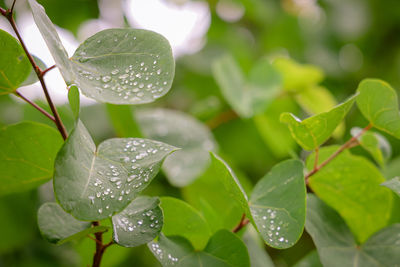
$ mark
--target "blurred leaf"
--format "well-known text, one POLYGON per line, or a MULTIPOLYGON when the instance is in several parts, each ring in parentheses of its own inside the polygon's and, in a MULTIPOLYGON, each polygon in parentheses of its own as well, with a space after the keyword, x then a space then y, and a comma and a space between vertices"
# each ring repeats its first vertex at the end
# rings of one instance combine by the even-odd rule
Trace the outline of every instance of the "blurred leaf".
POLYGON ((115 138, 104 141, 96 148, 91 137, 82 122, 78 121, 77 125, 57 155, 55 164, 54 189, 60 205, 69 213, 81 220, 100 220, 111 216, 123 210, 151 181, 157 173, 165 157, 176 148, 159 142, 145 139, 129 138, 121 139, 115 138))
MULTIPOLYGON (((391 148, 390 144, 385 137, 376 132, 368 131, 362 134, 362 136, 358 138, 360 144, 365 150, 369 152, 376 162, 382 167, 383 167, 391 155, 391 148)), ((362 130, 362 129, 358 127, 351 128, 351 133, 353 137, 358 135, 362 130)))
POLYGON ((133 116, 132 109, 130 105, 120 105, 106 104, 107 110, 108 115, 113 125, 116 132, 119 137, 142 137, 139 127, 138 123, 136 121, 133 116))
POLYGON ((80 221, 76 219, 71 215, 67 213, 56 203, 52 202, 49 202, 44 204, 39 208, 38 213, 38 225, 41 233, 45 239, 52 243, 60 245, 71 240, 76 239, 82 238, 88 235, 93 233, 106 231, 109 228, 104 226, 91 227, 91 222, 86 222, 80 221))
POLYGON ((211 232, 209 226, 202 216, 200 215, 198 211, 184 201, 175 198, 167 197, 161 197, 161 207, 163 211, 164 217, 164 223, 162 231, 166 236, 178 235, 184 237, 190 241, 193 246, 197 249, 203 249, 207 243, 208 240, 211 235, 211 232))
POLYGON ((232 56, 226 55, 216 60, 213 64, 213 73, 215 78, 221 89, 222 93, 228 102, 237 113, 243 118, 247 118, 263 112, 274 99, 278 95, 281 83, 281 79, 278 72, 272 67, 268 60, 265 59, 257 63, 251 70, 247 79, 244 75, 232 56))
POLYGON ((120 213, 112 217, 113 227, 113 240, 119 245, 127 247, 133 247, 148 243, 158 236, 161 231, 163 223, 163 214, 159 205, 161 201, 156 197, 146 197, 140 196, 133 201, 120 213))
POLYGON ((357 96, 352 96, 343 103, 337 106, 331 110, 327 112, 321 113, 317 115, 312 116, 302 121, 296 117, 292 114, 288 113, 283 113, 281 116, 281 121, 287 124, 290 130, 293 137, 297 142, 300 145, 306 150, 313 150, 328 140, 336 128, 341 122, 351 108, 357 96))
POLYGON ((365 267, 396 266, 400 261, 400 248, 398 244, 400 241, 400 224, 395 224, 383 229, 372 236, 361 246, 356 243, 348 227, 339 215, 315 196, 309 195, 308 199, 306 229, 313 239, 316 245, 322 264, 327 267, 340 266, 361 266, 365 267))
POLYGON ((75 82, 77 83, 83 94, 100 102, 116 104, 140 104, 152 102, 159 98, 168 92, 171 87, 175 69, 175 64, 170 45, 164 37, 154 32, 140 29, 108 29, 97 33, 83 42, 78 48, 71 59, 76 73, 75 82))
POLYGON ((152 242, 148 244, 149 248, 164 267, 177 265, 180 266, 188 266, 199 267, 203 266, 224 267, 232 266, 239 267, 243 267, 250 266, 250 261, 246 246, 244 244, 236 235, 226 230, 220 230, 211 237, 207 245, 203 251, 195 251, 187 240, 178 236, 179 237, 166 237, 161 235, 158 242, 152 242))
MULTIPOLYGON (((359 242, 363 242, 374 233, 387 225, 390 217, 392 206, 392 195, 390 191, 379 185, 386 180, 379 171, 373 164, 363 157, 353 155, 348 151, 344 151, 309 178, 309 185, 314 192, 324 201, 338 212, 346 222, 359 242)), ((322 162, 339 148, 336 146, 322 148, 319 152, 319 162, 322 162)), ((307 158, 307 167, 310 171, 314 167, 315 152, 307 158)))
POLYGON ((4 94, 13 93, 29 75, 31 68, 30 63, 26 55, 19 42, 12 36, 8 33, 0 29, 0 42, 1 46, 0 55, 0 95, 4 94))
MULTIPOLYGON (((34 69, 31 66, 31 70, 28 76, 22 83, 20 86, 25 86, 33 84, 38 81, 38 78, 36 73, 34 69)), ((38 67, 42 70, 44 70, 47 68, 44 62, 39 58, 33 55, 32 56, 33 58, 38 67)))
POLYGON ((317 250, 313 250, 305 256, 298 262, 292 267, 323 267, 320 260, 317 250))
POLYGON ((238 180, 233 172, 225 162, 215 154, 211 153, 211 163, 208 169, 192 184, 184 188, 182 192, 186 200, 195 207, 200 210, 214 232, 222 228, 231 229, 239 222, 243 213, 249 214, 249 210, 247 202, 247 197, 238 180))
POLYGON ((209 151, 216 150, 216 143, 209 129, 203 124, 192 117, 182 112, 164 109, 146 109, 136 111, 135 114, 144 136, 156 140, 164 142, 168 144, 173 145, 182 149, 176 152, 165 160, 163 167, 169 181, 172 185, 181 187, 189 184, 201 174, 207 167, 209 163, 209 151))
POLYGON ((242 238, 248 250, 250 261, 252 267, 273 267, 275 266, 273 262, 265 249, 264 242, 261 242, 261 241, 257 232, 253 227, 247 227, 247 231, 245 233, 242 238))
POLYGON ((0 195, 24 191, 37 187, 51 179, 53 175, 54 162, 57 152, 62 144, 62 139, 60 135, 57 131, 46 125, 32 122, 24 122, 8 126, 0 130, 0 174, 2 181, 0 185, 0 195))
POLYGON ((383 81, 375 79, 364 79, 359 85, 358 90, 359 94, 357 98, 357 104, 361 112, 368 121, 376 128, 392 135, 397 138, 400 138, 400 117, 398 105, 398 98, 394 89, 387 83, 383 81))
POLYGON ((77 119, 79 118, 80 108, 80 96, 78 88, 75 86, 70 86, 68 90, 68 98, 71 109, 74 115, 75 119, 77 119))
POLYGON ((400 197, 400 179, 399 177, 395 177, 381 184, 384 186, 390 189, 394 192, 400 197))
POLYGON ((291 59, 285 58, 278 58, 274 60, 272 65, 279 71, 283 79, 283 86, 285 90, 295 92, 300 91, 310 86, 315 85, 322 81, 324 77, 322 70, 312 65, 303 65, 296 62, 291 59))
POLYGON ((270 246, 281 249, 293 246, 299 239, 303 232, 305 220, 306 198, 306 190, 303 172, 304 167, 301 161, 297 160, 286 160, 273 167, 270 172, 259 181, 254 188, 249 202, 251 213, 257 228, 266 243, 270 246))

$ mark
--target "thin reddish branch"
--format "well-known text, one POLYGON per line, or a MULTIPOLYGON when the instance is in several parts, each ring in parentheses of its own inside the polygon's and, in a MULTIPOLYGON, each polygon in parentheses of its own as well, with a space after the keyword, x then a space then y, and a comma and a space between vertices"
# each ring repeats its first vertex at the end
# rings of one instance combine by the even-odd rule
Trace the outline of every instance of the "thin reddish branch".
POLYGON ((55 122, 55 118, 45 110, 39 106, 35 103, 28 99, 20 93, 17 91, 16 90, 15 95, 16 95, 31 105, 47 117, 54 122, 55 122))
POLYGON ((57 65, 52 65, 52 66, 44 70, 41 70, 41 75, 42 77, 49 71, 55 68, 56 66, 57 65))
POLYGON ((246 214, 244 213, 242 216, 240 221, 237 226, 236 225, 232 231, 233 233, 237 233, 239 231, 244 227, 250 222, 249 219, 246 218, 246 214))
MULTIPOLYGON (((99 267, 102 259, 102 257, 106 249, 113 244, 114 244, 113 240, 106 244, 103 244, 103 232, 96 232, 98 233, 94 233, 94 234, 96 238, 94 239, 90 236, 91 239, 95 240, 96 244, 96 249, 95 253, 93 257, 93 262, 92 267, 99 267)), ((93 227, 99 226, 100 225, 98 221, 93 221, 95 222, 92 222, 93 227)))

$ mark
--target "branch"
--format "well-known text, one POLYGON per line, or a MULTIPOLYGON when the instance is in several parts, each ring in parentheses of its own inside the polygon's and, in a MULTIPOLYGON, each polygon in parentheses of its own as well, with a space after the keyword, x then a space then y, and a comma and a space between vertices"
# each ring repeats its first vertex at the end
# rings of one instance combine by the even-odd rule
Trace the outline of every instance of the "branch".
POLYGON ((25 97, 20 93, 17 91, 16 90, 15 95, 16 95, 31 105, 47 117, 54 122, 55 122, 55 118, 45 110, 39 106, 35 103, 31 101, 25 97))
POLYGON ((244 212, 243 214, 240 221, 237 226, 236 225, 232 231, 233 233, 237 233, 239 231, 250 222, 249 219, 246 218, 246 214, 244 212))
POLYGON ((35 71, 40 82, 47 101, 54 116, 54 121, 58 129, 64 140, 68 137, 68 135, 55 106, 52 101, 43 78, 43 76, 46 71, 41 71, 37 64, 35 62, 32 56, 27 49, 27 48, 16 26, 11 10, 8 10, 4 12, 1 9, 1 14, 7 18, 17 36, 19 41, 27 56, 34 70, 35 71))
POLYGON ((372 124, 370 124, 363 128, 361 132, 351 138, 345 143, 336 151, 328 158, 318 166, 317 166, 305 176, 306 182, 306 184, 308 184, 309 178, 316 173, 322 168, 335 158, 346 149, 353 147, 358 144, 358 138, 364 134, 367 131, 372 128, 372 124))
MULTIPOLYGON (((96 249, 95 253, 93 257, 93 262, 92 267, 99 267, 102 259, 102 257, 106 249, 110 246, 114 244, 113 240, 106 244, 103 244, 103 232, 96 232, 98 233, 94 233, 94 234, 96 238, 95 239, 90 236, 88 237, 90 238, 96 242, 96 249)), ((93 221, 95 222, 92 222, 93 227, 99 226, 100 225, 98 221, 93 221)))

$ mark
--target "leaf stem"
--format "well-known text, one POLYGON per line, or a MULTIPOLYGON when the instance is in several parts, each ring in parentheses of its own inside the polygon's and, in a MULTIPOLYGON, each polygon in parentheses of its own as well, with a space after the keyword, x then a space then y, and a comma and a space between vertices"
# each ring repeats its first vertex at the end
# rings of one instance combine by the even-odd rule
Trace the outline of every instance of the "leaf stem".
POLYGON ((56 66, 57 65, 52 65, 52 66, 46 69, 41 71, 41 75, 43 76, 49 71, 55 68, 56 66))
MULTIPOLYGON (((6 10, 8 11, 1 10, 1 14, 6 17, 13 29, 17 36, 19 41, 33 68, 36 73, 41 85, 47 101, 53 114, 54 118, 54 122, 58 129, 64 140, 67 139, 68 135, 55 106, 52 101, 43 77, 47 70, 41 71, 37 64, 35 62, 32 56, 29 52, 16 26, 13 16, 12 10, 6 10)), ((14 1, 13 5, 16 2, 14 1)))
POLYGON ((318 168, 319 154, 319 147, 316 147, 315 150, 315 155, 314 166, 313 168, 314 170, 318 168))
POLYGON ((10 13, 14 13, 13 12, 15 6, 16 0, 14 0, 11 7, 10 12, 10 13))
POLYGON ((229 111, 225 111, 212 118, 206 122, 206 125, 212 130, 225 123, 235 119, 239 118, 238 114, 235 111, 231 110, 227 110, 229 111))
POLYGON ((335 158, 346 149, 353 147, 358 144, 358 138, 364 134, 367 131, 372 128, 372 124, 370 124, 363 128, 361 132, 351 138, 345 143, 337 150, 324 161, 319 165, 313 168, 312 172, 311 170, 305 177, 306 183, 307 185, 310 177, 316 173, 322 168, 335 158))
MULTIPOLYGON (((102 259, 102 257, 106 249, 114 243, 112 239, 109 243, 103 244, 103 232, 97 232, 93 234, 97 237, 94 239, 90 236, 89 237, 96 242, 96 249, 93 259, 92 267, 99 267, 102 259)), ((92 223, 93 227, 99 226, 100 225, 99 221, 93 221, 92 223)))
POLYGON ((250 222, 249 219, 246 218, 246 214, 244 212, 243 214, 240 221, 237 226, 236 225, 232 231, 233 233, 237 233, 239 231, 250 222))
POLYGON ((55 122, 55 118, 45 110, 39 106, 35 103, 28 99, 20 93, 17 90, 14 94, 16 95, 31 105, 47 117, 54 122, 55 122))

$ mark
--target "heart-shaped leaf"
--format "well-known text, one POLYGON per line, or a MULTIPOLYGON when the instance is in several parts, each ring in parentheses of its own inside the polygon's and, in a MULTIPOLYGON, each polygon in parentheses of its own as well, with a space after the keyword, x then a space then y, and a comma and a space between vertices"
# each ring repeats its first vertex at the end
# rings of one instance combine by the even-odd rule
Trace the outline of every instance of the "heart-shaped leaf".
POLYGON ((19 42, 12 36, 6 32, 0 29, 0 42, 1 46, 0 53, 0 95, 4 94, 13 93, 29 75, 30 71, 32 68, 26 55, 19 42))
POLYGON ((75 81, 80 88, 83 94, 98 101, 116 104, 139 104, 152 102, 156 99, 166 94, 171 87, 174 74, 175 66, 171 48, 167 40, 162 36, 154 32, 138 29, 109 29, 97 33, 81 44, 75 52, 71 59, 73 63, 76 73, 76 77, 75 81))
POLYGON ((112 217, 113 227, 114 231, 113 234, 113 238, 116 243, 122 246, 129 247, 133 247, 148 243, 158 236, 161 230, 163 223, 163 214, 159 205, 160 201, 157 197, 143 197, 141 196, 132 201, 122 212, 112 217))
MULTIPOLYGON (((309 185, 312 189, 320 198, 337 211, 343 218, 359 241, 363 242, 374 233, 388 224, 392 208, 392 195, 390 190, 379 185, 386 180, 379 171, 373 164, 363 157, 353 155, 348 151, 344 151, 309 178, 309 185)), ((319 162, 323 162, 339 148, 336 146, 320 148, 319 155, 319 162)), ((312 171, 315 159, 315 152, 307 158, 307 168, 312 171)))
POLYGON ((211 235, 210 229, 207 223, 198 211, 184 201, 175 198, 167 197, 161 197, 161 207, 164 213, 164 223, 162 231, 165 235, 179 235, 184 237, 190 241, 193 246, 197 249, 203 249, 211 235))
POLYGON ((398 98, 395 90, 386 82, 376 79, 364 79, 359 85, 358 90, 359 94, 357 98, 357 105, 364 117, 376 128, 392 135, 400 139, 400 116, 398 104, 398 98))
POLYGON ((107 231, 108 227, 102 226, 91 227, 91 222, 86 222, 80 221, 76 219, 71 215, 65 212, 57 203, 53 203, 49 202, 44 204, 39 208, 38 213, 38 225, 41 233, 45 239, 52 243, 58 244, 59 245, 72 240, 82 238, 92 233, 101 232, 107 231))
POLYGON ((357 244, 349 229, 341 217, 335 211, 313 195, 308 195, 306 230, 311 236, 317 248, 320 260, 325 267, 351 266, 356 267, 360 266, 367 267, 397 266, 400 261, 400 248, 398 244, 400 243, 400 224, 395 224, 383 229, 372 236, 362 245, 357 244))
POLYGON ((287 123, 293 137, 297 142, 300 145, 306 150, 312 150, 318 147, 326 141, 332 134, 337 127, 341 122, 348 112, 352 106, 357 96, 351 96, 348 100, 329 111, 312 116, 302 121, 296 117, 292 114, 288 113, 283 113, 281 116, 281 122, 287 123))
POLYGON ((163 235, 160 236, 158 241, 149 243, 148 246, 154 255, 162 265, 163 267, 176 266, 188 266, 199 267, 203 266, 224 267, 245 267, 250 266, 249 256, 246 247, 239 237, 227 230, 220 230, 211 237, 207 245, 203 251, 195 251, 194 249, 187 240, 179 236, 169 237, 168 238, 163 235))
POLYGON ((270 172, 259 181, 254 188, 249 202, 251 213, 257 228, 265 242, 272 247, 281 249, 293 246, 299 239, 304 229, 306 204, 306 190, 303 172, 304 167, 301 161, 297 160, 286 160, 273 167, 270 172))
POLYGON ((216 143, 209 129, 199 121, 182 112, 164 109, 145 109, 143 110, 138 110, 135 114, 143 134, 148 138, 164 142, 182 148, 164 161, 163 168, 169 181, 173 185, 182 187, 188 185, 202 173, 207 167, 209 163, 209 151, 216 150, 216 143))
POLYGON ((61 206, 75 217, 81 220, 99 220, 110 217, 124 209, 151 181, 158 172, 164 158, 177 148, 157 141, 134 138, 119 138, 109 139, 101 143, 97 148, 82 122, 78 121, 77 125, 57 155, 55 166, 54 185, 56 196, 61 206))
POLYGON ((55 129, 43 124, 32 122, 23 122, 17 124, 8 126, 0 130, 0 175, 1 179, 0 188, 0 195, 30 190, 46 182, 52 178, 55 158, 57 153, 63 142, 60 134, 55 129))

